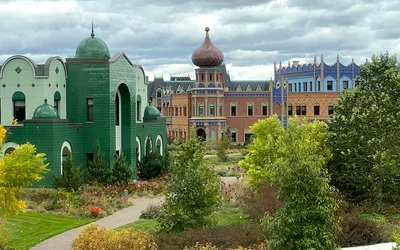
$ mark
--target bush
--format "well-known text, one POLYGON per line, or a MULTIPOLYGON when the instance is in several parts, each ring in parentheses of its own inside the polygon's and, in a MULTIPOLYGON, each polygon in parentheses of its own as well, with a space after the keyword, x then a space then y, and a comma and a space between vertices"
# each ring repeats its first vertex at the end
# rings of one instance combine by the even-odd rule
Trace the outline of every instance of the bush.
POLYGON ((99 142, 97 140, 96 152, 95 156, 92 162, 90 160, 85 173, 86 181, 90 184, 107 184, 109 180, 110 170, 109 172, 109 167, 106 162, 104 157, 104 153, 101 150, 99 142))
POLYGON ((186 247, 196 246, 196 242, 203 245, 209 243, 219 248, 223 249, 227 248, 248 247, 259 244, 265 241, 265 234, 262 229, 258 224, 233 224, 222 226, 218 226, 210 228, 198 229, 191 229, 187 231, 177 233, 159 234, 154 237, 159 250, 170 250, 183 249, 186 247))
POLYGON ((111 172, 111 177, 110 179, 111 183, 115 183, 126 184, 131 180, 132 176, 132 171, 131 166, 127 163, 125 158, 124 155, 120 155, 120 156, 116 158, 113 168, 111 172))
POLYGON ((344 214, 341 221, 342 231, 337 234, 337 243, 342 247, 346 247, 375 244, 378 243, 383 242, 384 239, 382 233, 376 222, 360 217, 356 214, 344 214))
POLYGON ((57 176, 53 175, 53 184, 54 188, 64 188, 69 191, 78 190, 78 189, 82 183, 83 179, 82 177, 82 173, 79 167, 74 165, 72 154, 68 152, 66 160, 62 162, 62 168, 63 172, 61 176, 57 176))
MULTIPOLYGON (((209 243, 208 243, 205 245, 204 245, 197 243, 195 246, 187 248, 187 247, 183 250, 219 250, 219 248, 209 243)), ((263 250, 267 249, 267 242, 256 245, 248 248, 239 247, 234 249, 232 248, 226 249, 229 250, 263 250)))
POLYGON ((155 219, 159 217, 161 213, 161 206, 159 205, 151 204, 145 209, 147 210, 142 211, 142 212, 139 218, 142 219, 155 219))
POLYGON ((281 208, 283 204, 277 200, 277 192, 278 188, 274 186, 271 186, 267 184, 262 184, 257 192, 253 192, 249 189, 250 193, 245 200, 245 203, 249 217, 250 218, 258 221, 268 212, 271 216, 275 216, 276 211, 281 208))
POLYGON ((102 228, 94 224, 90 224, 74 239, 73 244, 73 250, 95 250, 99 249, 116 250, 123 250, 127 249, 136 250, 145 250, 156 249, 156 245, 154 243, 151 235, 147 233, 138 230, 134 230, 131 228, 127 228, 123 230, 118 232, 111 229, 102 228))
POLYGON ((157 152, 148 152, 150 153, 146 154, 140 162, 138 162, 137 169, 137 174, 140 179, 149 180, 149 179, 157 177, 162 171, 164 167, 163 164, 163 157, 157 152))

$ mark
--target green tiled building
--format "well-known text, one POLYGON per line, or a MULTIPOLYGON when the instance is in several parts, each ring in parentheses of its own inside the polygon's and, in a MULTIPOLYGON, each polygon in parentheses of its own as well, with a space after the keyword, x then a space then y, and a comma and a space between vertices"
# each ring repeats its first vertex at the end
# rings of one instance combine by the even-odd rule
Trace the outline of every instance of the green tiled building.
POLYGON ((21 56, 16 56, 9 59, 0 68, 0 86, 1 122, 9 130, 2 152, 6 153, 15 148, 17 144, 28 142, 36 145, 38 152, 45 152, 50 170, 37 186, 52 187, 51 175, 61 175, 62 171, 61 163, 68 151, 72 152, 76 164, 85 168, 89 160, 93 158, 97 141, 100 143, 101 149, 105 154, 105 159, 111 166, 114 159, 123 153, 133 168, 134 174, 131 178, 136 178, 136 162, 144 155, 146 142, 148 139, 153 150, 157 150, 164 155, 166 142, 166 128, 165 119, 160 117, 159 111, 149 104, 145 74, 143 68, 132 63, 124 53, 118 53, 111 57, 107 45, 100 39, 95 36, 93 30, 91 36, 84 40, 77 46, 75 58, 67 58, 65 64, 60 57, 51 58, 43 65, 36 65, 31 59, 21 56), (19 120, 19 124, 15 125, 10 124, 12 115, 19 120))

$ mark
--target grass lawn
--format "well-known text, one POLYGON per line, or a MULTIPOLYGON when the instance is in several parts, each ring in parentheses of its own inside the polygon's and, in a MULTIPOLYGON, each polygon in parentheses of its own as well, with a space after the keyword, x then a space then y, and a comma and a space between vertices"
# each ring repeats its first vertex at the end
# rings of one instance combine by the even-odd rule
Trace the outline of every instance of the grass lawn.
MULTIPOLYGON (((216 215, 217 225, 225 225, 237 223, 242 223, 246 221, 245 217, 243 215, 239 214, 218 214, 216 215)), ((136 229, 139 229, 144 231, 151 232, 156 228, 157 224, 156 220, 150 219, 141 219, 139 220, 121 227, 121 229, 127 227, 132 227, 136 229)))
POLYGON ((7 216, 6 227, 10 233, 8 244, 10 246, 20 250, 28 249, 45 240, 51 237, 66 231, 94 221, 89 219, 78 219, 56 215, 33 212, 28 212, 17 215, 7 216))

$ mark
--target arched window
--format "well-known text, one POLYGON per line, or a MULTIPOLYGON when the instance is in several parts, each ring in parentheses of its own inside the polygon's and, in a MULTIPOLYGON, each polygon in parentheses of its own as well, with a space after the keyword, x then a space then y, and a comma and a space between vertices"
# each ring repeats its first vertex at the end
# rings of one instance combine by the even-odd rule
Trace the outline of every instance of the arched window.
POLYGON ((221 102, 219 105, 219 116, 223 116, 223 105, 221 102))
POLYGON ((25 96, 22 92, 18 91, 14 93, 12 97, 13 103, 13 111, 14 119, 17 119, 19 123, 20 122, 23 122, 26 118, 25 96))
POLYGON ((69 142, 68 141, 64 141, 61 147, 61 160, 60 175, 63 175, 63 164, 66 159, 67 161, 68 154, 71 153, 71 146, 69 142))
POLYGON ((158 135, 156 141, 156 148, 157 152, 161 155, 163 155, 162 139, 161 135, 158 135))
POLYGON ((141 147, 140 138, 138 137, 136 137, 136 162, 139 162, 141 159, 141 147))
POLYGON ((247 111, 248 116, 253 116, 253 104, 252 103, 248 103, 247 107, 248 109, 248 113, 247 111))
POLYGON ((61 117, 60 110, 61 112, 60 107, 61 95, 57 90, 54 94, 54 107, 57 111, 60 117, 61 117))
POLYGON ((204 106, 201 102, 199 105, 199 116, 204 116, 204 106))

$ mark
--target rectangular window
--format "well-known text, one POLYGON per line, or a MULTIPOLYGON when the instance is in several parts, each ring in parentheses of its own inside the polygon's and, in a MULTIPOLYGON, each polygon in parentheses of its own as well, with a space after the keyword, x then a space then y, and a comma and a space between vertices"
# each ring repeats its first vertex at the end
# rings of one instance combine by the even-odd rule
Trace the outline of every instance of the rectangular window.
POLYGON ((252 103, 248 103, 247 108, 249 109, 247 111, 249 112, 247 112, 248 116, 253 116, 253 104, 252 103))
POLYGON ((252 140, 253 134, 249 133, 245 133, 245 144, 248 144, 252 142, 252 140))
POLYGON ((187 108, 185 105, 183 108, 183 116, 185 116, 186 118, 187 114, 187 108))
POLYGON ((87 122, 93 122, 94 120, 94 111, 93 107, 94 103, 93 102, 93 98, 86 98, 86 106, 87 122))
POLYGON ((141 101, 137 101, 137 106, 136 104, 137 110, 137 121, 141 121, 142 116, 141 115, 141 101))
POLYGON ((291 92, 292 92, 292 83, 289 83, 288 87, 288 91, 291 92))
POLYGON ((212 81, 212 74, 210 74, 209 77, 209 81, 212 81))
POLYGON ((294 83, 294 92, 297 92, 297 83, 294 83))
POLYGON ((314 83, 310 82, 310 92, 314 91, 313 90, 313 84, 314 83))
POLYGON ((306 114, 306 106, 304 103, 301 107, 301 115, 305 116, 306 114))
POLYGON ((191 115, 196 116, 196 108, 194 103, 192 106, 192 110, 193 114, 191 115))
POLYGON ((231 133, 232 138, 232 142, 237 142, 237 134, 235 130, 232 130, 231 133))
POLYGON ((204 108, 203 104, 199 104, 199 116, 204 116, 204 108))
POLYGON ((219 115, 222 116, 223 116, 223 104, 220 103, 219 106, 219 115))
POLYGON ((293 115, 293 107, 290 103, 288 106, 288 115, 293 115))
POLYGON ((317 91, 320 91, 321 90, 320 81, 318 81, 317 84, 317 91))
POLYGON ((14 101, 14 119, 17 119, 18 122, 23 122, 25 119, 26 118, 25 113, 25 100, 18 100, 14 101))
POLYGON ((320 115, 320 109, 319 105, 314 105, 314 115, 320 115))
POLYGON ((178 116, 179 115, 178 112, 178 108, 176 105, 175 107, 174 110, 175 108, 174 115, 174 116, 178 116))
POLYGON ((303 82, 303 91, 305 92, 309 91, 307 89, 307 82, 303 82))
POLYGON ((60 112, 59 108, 60 104, 60 100, 54 100, 54 107, 57 111, 60 116, 60 112))
POLYGON ((296 115, 300 115, 301 113, 301 106, 300 105, 296 105, 296 115))
POLYGON ((179 116, 182 116, 182 107, 180 105, 179 110, 179 116))
POLYGON ((349 87, 349 81, 343 81, 343 89, 348 89, 349 87))
POLYGON ((158 90, 157 91, 157 98, 161 98, 162 97, 162 93, 160 89, 158 90))
POLYGON ((333 105, 329 105, 328 108, 328 115, 332 115, 334 112, 334 106, 333 105))
POLYGON ((210 104, 210 108, 209 113, 210 111, 210 116, 214 116, 215 114, 215 109, 214 104, 210 104))
POLYGON ((262 105, 262 116, 267 116, 267 105, 268 104, 264 103, 262 105))
POLYGON ((327 89, 328 91, 332 91, 333 89, 333 81, 327 81, 327 89))
POLYGON ((236 116, 236 104, 231 104, 231 116, 236 116))

